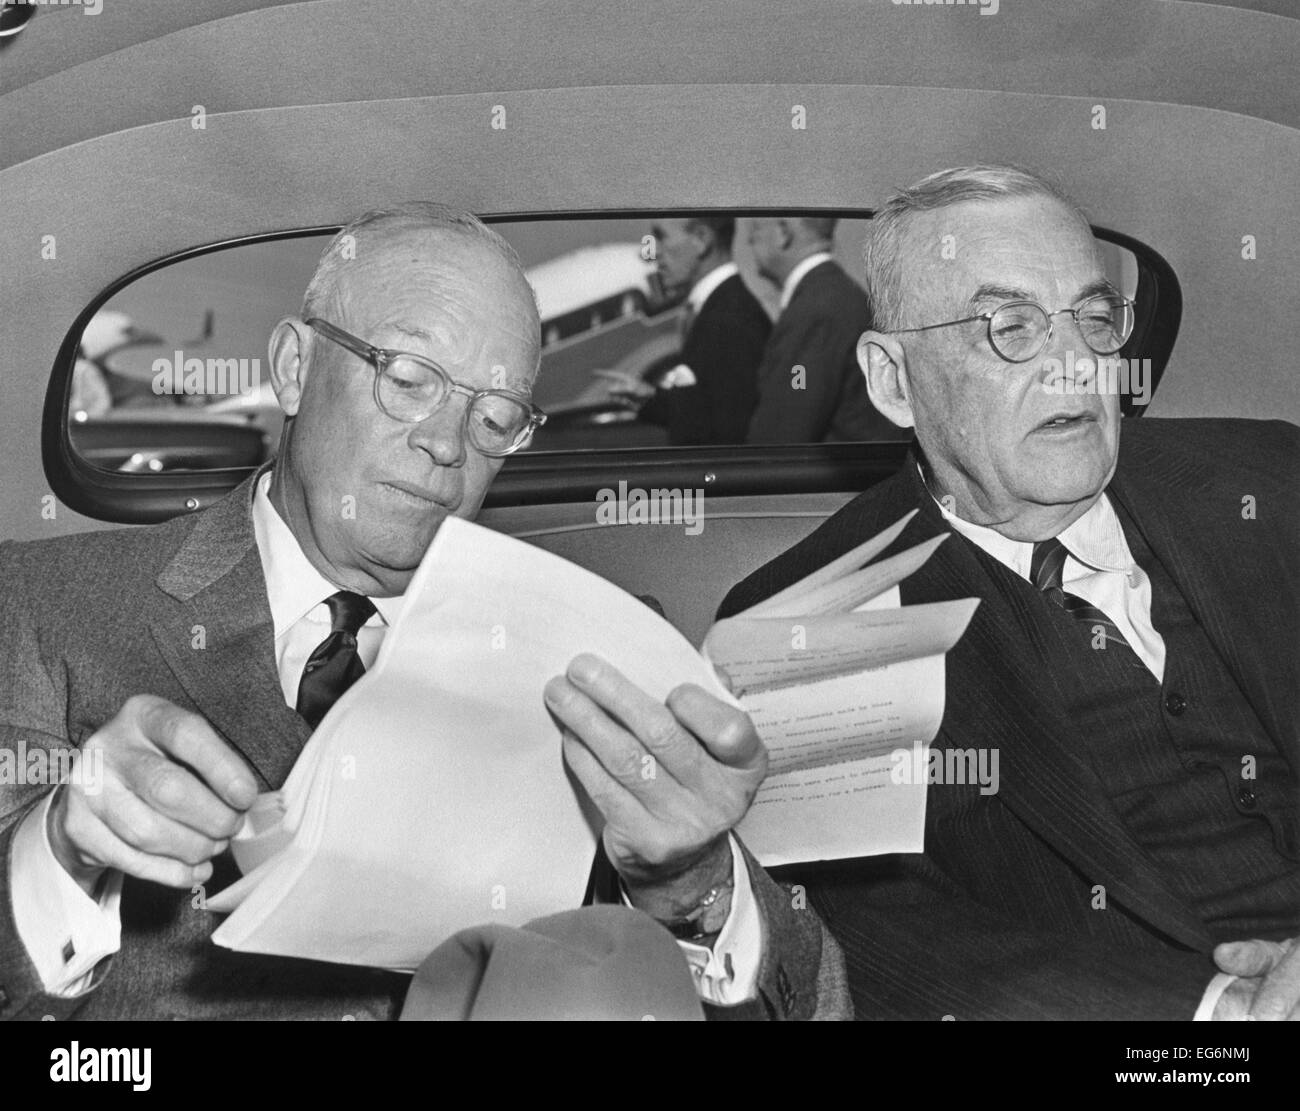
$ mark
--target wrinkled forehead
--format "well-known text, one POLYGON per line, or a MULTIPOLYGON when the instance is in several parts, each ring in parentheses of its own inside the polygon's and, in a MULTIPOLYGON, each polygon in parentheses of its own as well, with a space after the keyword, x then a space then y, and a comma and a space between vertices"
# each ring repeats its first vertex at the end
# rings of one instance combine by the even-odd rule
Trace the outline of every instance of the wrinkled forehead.
POLYGON ((345 324, 380 346, 403 338, 402 348, 434 358, 453 372, 486 359, 506 365, 512 389, 526 387, 536 373, 540 331, 534 295, 522 273, 492 244, 458 229, 423 229, 357 240, 356 259, 344 269, 337 286, 336 304, 345 324))
POLYGON ((535 315, 535 303, 525 279, 492 244, 464 230, 453 228, 398 228, 365 229, 357 238, 354 258, 341 268, 337 286, 340 295, 358 306, 381 301, 403 290, 417 290, 422 294, 450 287, 489 291, 499 298, 504 294, 508 298, 506 307, 535 315))
POLYGON ((969 304, 978 290, 996 288, 1012 293, 1019 292, 1039 301, 1069 303, 1078 292, 1105 275, 1092 231, 1072 209, 1051 197, 1032 196, 986 201, 970 201, 918 214, 908 223, 900 244, 902 293, 905 306, 920 301, 924 310, 956 310, 969 304))

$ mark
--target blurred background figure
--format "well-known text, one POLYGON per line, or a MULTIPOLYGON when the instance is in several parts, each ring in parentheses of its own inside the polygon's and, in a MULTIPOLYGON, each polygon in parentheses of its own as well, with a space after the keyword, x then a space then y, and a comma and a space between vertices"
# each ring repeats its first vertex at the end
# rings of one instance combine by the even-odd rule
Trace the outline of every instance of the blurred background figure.
POLYGON ((749 242, 759 273, 780 290, 779 313, 758 372, 758 400, 748 428, 748 443, 794 443, 896 439, 899 431, 871 405, 856 357, 857 340, 872 327, 871 307, 865 291, 831 258, 836 219, 821 217, 764 217, 750 220, 749 242))
POLYGON ((667 297, 685 297, 680 361, 652 384, 629 372, 596 371, 613 396, 638 409, 640 419, 666 427, 671 445, 742 443, 757 401, 757 372, 771 327, 767 313, 745 284, 731 255, 736 225, 735 218, 703 216, 660 220, 652 227, 659 280, 667 297))
POLYGON ((102 362, 109 354, 134 342, 136 330, 128 314, 112 310, 102 310, 93 316, 84 328, 74 369, 69 414, 75 421, 102 416, 114 406, 114 400, 108 373, 102 362))

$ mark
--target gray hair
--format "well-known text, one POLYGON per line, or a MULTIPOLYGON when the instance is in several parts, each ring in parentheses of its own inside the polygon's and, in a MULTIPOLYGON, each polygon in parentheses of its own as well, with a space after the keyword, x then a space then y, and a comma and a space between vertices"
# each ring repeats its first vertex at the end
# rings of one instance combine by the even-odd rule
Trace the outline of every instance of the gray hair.
POLYGON ((320 314, 336 288, 339 277, 349 261, 355 259, 357 242, 364 237, 393 230, 445 230, 459 232, 476 238, 492 248, 523 276, 523 267, 516 253, 506 240, 472 214, 433 201, 410 201, 364 213, 341 228, 325 247, 304 295, 301 314, 303 319, 320 314))
POLYGON ((1031 196, 1047 197, 1062 203, 1086 226, 1090 223, 1081 208, 1060 190, 1040 176, 1013 166, 978 165, 946 169, 929 175, 890 196, 873 217, 864 248, 865 282, 872 303, 876 327, 884 332, 904 327, 903 282, 904 243, 910 223, 917 214, 972 201, 1031 196))

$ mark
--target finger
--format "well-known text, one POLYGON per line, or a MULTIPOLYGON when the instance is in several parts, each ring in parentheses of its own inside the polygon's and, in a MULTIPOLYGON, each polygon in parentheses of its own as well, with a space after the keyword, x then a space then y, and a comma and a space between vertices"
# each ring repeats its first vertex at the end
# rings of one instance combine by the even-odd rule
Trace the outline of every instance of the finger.
POLYGON ((202 717, 158 698, 146 704, 140 719, 140 727, 145 737, 162 750, 191 768, 229 805, 241 811, 247 809, 257 797, 257 784, 242 760, 202 717))
POLYGON ((644 769, 655 762, 643 745, 617 721, 613 720, 604 710, 566 678, 555 677, 543 689, 547 705, 563 726, 574 735, 575 740, 587 749, 611 777, 627 789, 637 793, 639 783, 654 776, 643 776, 644 769))
POLYGON ((130 848, 152 857, 167 857, 191 866, 197 866, 223 851, 228 843, 225 839, 209 838, 155 810, 140 799, 125 791, 114 796, 110 805, 96 812, 96 817, 117 839, 130 848))
POLYGON ((133 756, 121 771, 130 792, 151 811, 182 824, 204 837, 215 839, 229 838, 238 829, 243 811, 229 806, 187 768, 157 753, 143 751, 133 756))
MULTIPOLYGON (((680 782, 695 777, 703 754, 700 744, 679 722, 667 705, 655 700, 606 661, 592 654, 582 654, 572 660, 566 675, 576 688, 609 716, 621 724, 664 770, 680 782)), ((574 730, 586 741, 586 735, 580 730, 574 730)))
POLYGON ((1265 978, 1256 993, 1249 1012, 1256 1019, 1262 1021, 1278 1021, 1286 1019, 1295 1009, 1300 999, 1300 948, 1294 948, 1286 953, 1280 945, 1275 947, 1285 953, 1265 978))
POLYGON ((666 704, 676 719, 703 744, 706 750, 718 761, 733 768, 754 769, 765 765, 767 751, 745 711, 724 702, 695 684, 683 684, 670 692, 666 704))
POLYGON ((613 777, 576 736, 565 729, 562 744, 564 760, 608 824, 623 828, 644 815, 644 809, 639 802, 617 779, 613 777))
POLYGON ((137 878, 175 888, 186 888, 207 882, 213 873, 210 860, 193 865, 168 857, 155 857, 130 846, 120 839, 95 815, 88 812, 81 817, 78 838, 88 852, 106 868, 112 868, 137 878))
POLYGON ((1271 972, 1286 952, 1279 944, 1259 939, 1219 944, 1214 951, 1214 959, 1220 970, 1225 973, 1245 978, 1265 976, 1271 972))

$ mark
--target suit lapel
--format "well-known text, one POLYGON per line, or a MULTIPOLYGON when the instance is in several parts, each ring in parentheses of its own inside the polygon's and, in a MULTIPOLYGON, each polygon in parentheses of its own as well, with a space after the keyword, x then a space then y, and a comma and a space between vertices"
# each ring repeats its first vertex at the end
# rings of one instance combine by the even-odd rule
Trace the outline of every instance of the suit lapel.
MULTIPOLYGON (((1222 553, 1231 549, 1230 538, 1221 536, 1215 515, 1204 510, 1212 500, 1228 499, 1235 515, 1239 513, 1239 494, 1225 495, 1215 490, 1212 479, 1202 468, 1174 467, 1162 453, 1140 449, 1120 465, 1109 492, 1122 504, 1152 550, 1184 595, 1187 604, 1284 756, 1300 775, 1300 748, 1296 743, 1295 723, 1300 719, 1300 693, 1287 653, 1274 651, 1274 645, 1295 637, 1298 620, 1293 599, 1284 590, 1294 572, 1282 566, 1275 548, 1262 542, 1253 549, 1254 566, 1226 565, 1222 553)), ((1265 529, 1263 525, 1242 523, 1238 517, 1235 527, 1265 529)))
POLYGON ((260 473, 243 484, 222 501, 197 517, 191 531, 156 581, 169 600, 150 623, 152 636, 162 656, 201 714, 238 749, 270 788, 280 787, 312 730, 284 701, 275 662, 272 622, 251 518, 252 498, 260 473))
MULTIPOLYGON (((1046 654, 1021 592, 1009 590, 1005 577, 993 574, 978 547, 954 532, 919 571, 901 585, 902 600, 907 605, 976 595, 982 599, 965 634, 948 656, 948 692, 938 742, 946 747, 998 749, 1000 765, 999 799, 1043 839, 1115 898, 1167 934, 1199 949, 1210 942, 1200 918, 1169 890, 1153 862, 1125 830, 1086 756, 1087 742, 1066 717, 1044 672, 1046 654)), ((900 549, 949 530, 918 476, 910 454, 883 515, 874 519, 892 520, 919 504, 921 509, 895 546, 900 549)))

